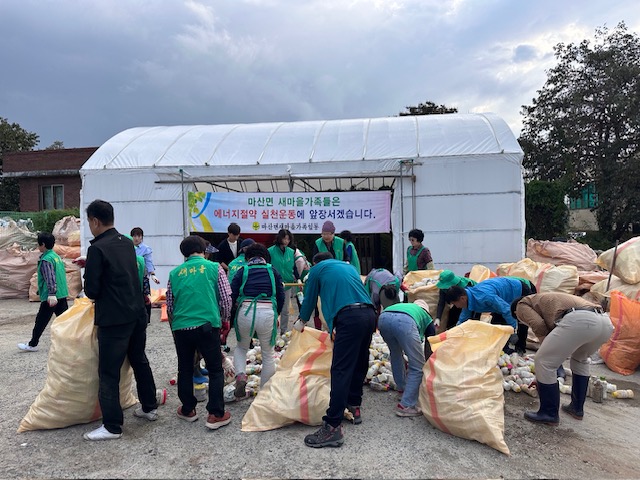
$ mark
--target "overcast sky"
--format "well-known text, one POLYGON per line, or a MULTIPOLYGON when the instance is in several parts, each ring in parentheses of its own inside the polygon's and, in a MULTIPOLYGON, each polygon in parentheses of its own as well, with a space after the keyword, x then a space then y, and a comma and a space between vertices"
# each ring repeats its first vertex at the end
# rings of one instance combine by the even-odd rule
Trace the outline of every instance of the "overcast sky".
POLYGON ((0 116, 40 136, 39 148, 45 148, 58 139, 67 147, 98 146, 122 130, 138 126, 242 123, 392 116, 407 107, 428 100, 467 112, 494 112, 504 118, 518 136, 521 126, 520 106, 530 103, 547 78, 544 71, 554 65, 553 45, 592 39, 596 26, 614 27, 623 20, 631 31, 640 32, 640 9, 636 0, 261 0, 0 0, 0 116))

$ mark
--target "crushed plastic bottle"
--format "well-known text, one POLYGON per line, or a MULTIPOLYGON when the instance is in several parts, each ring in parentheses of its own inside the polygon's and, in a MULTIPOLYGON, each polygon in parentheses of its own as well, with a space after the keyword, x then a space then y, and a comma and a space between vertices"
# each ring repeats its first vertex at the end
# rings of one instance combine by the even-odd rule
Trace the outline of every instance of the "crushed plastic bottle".
POLYGON ((633 390, 629 389, 625 390, 617 390, 611 393, 614 398, 625 399, 630 399, 634 398, 634 394, 633 390))
POLYGON ((592 396, 592 400, 597 403, 603 403, 606 391, 605 387, 600 379, 596 379, 593 383, 592 391, 591 392, 592 396))

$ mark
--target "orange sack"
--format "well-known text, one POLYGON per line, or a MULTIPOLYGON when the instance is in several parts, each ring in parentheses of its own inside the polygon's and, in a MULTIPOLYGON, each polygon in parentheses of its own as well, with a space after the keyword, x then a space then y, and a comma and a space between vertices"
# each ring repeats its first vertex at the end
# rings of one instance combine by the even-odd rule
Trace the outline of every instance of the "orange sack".
POLYGON ((605 362, 608 368, 615 372, 625 375, 632 375, 640 364, 640 302, 629 299, 622 293, 618 291, 611 291, 611 303, 610 318, 615 328, 609 340, 599 350, 600 355, 605 362))

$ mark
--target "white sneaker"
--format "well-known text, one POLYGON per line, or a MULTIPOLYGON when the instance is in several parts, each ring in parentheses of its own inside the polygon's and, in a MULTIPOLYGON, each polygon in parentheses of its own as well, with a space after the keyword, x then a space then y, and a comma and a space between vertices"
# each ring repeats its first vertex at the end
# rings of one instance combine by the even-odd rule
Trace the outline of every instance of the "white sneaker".
POLYGON ((134 416, 141 418, 144 418, 150 421, 154 421, 158 419, 158 413, 157 409, 154 409, 149 412, 144 412, 142 405, 134 410, 134 416))
POLYGON ((19 343, 17 345, 20 350, 30 352, 36 352, 39 350, 38 346, 33 347, 31 346, 27 343, 19 343))
POLYGON ((109 432, 102 424, 100 427, 90 432, 85 433, 82 437, 86 440, 95 441, 105 440, 118 439, 122 437, 122 433, 117 434, 109 432))

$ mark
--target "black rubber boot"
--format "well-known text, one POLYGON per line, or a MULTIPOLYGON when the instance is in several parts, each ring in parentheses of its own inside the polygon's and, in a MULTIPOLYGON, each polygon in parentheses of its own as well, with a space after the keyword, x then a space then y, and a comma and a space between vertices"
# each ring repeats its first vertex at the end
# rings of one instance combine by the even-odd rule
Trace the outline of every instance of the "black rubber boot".
POLYGON ((559 424, 559 416, 560 396, 559 385, 557 382, 553 384, 545 384, 537 383, 540 402, 540 406, 538 412, 525 412, 524 415, 525 419, 534 422, 555 426, 559 424))
POLYGON ((585 402, 589 380, 589 376, 576 375, 575 373, 572 377, 572 381, 571 404, 561 406, 563 411, 578 420, 582 420, 584 415, 583 408, 585 402))

